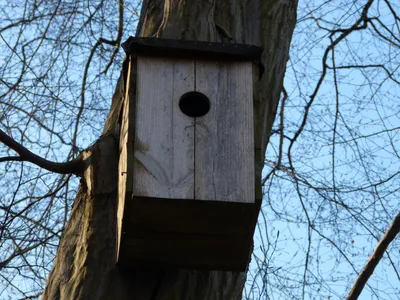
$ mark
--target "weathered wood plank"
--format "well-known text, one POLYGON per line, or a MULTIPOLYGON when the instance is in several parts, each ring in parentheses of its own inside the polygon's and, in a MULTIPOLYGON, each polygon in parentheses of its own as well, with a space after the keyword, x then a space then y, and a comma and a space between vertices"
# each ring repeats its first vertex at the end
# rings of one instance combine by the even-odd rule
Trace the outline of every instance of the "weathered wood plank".
POLYGON ((190 60, 178 59, 151 58, 140 56, 138 60, 138 86, 136 116, 136 134, 134 144, 134 173, 133 177, 134 185, 133 195, 166 198, 193 198, 194 176, 194 151, 193 147, 194 131, 194 120, 181 112, 179 108, 179 99, 181 95, 194 89, 194 62, 190 60))
POLYGON ((213 200, 254 203, 255 199, 254 182, 254 147, 253 124, 253 103, 252 66, 250 62, 238 62, 232 63, 204 61, 196 61, 196 91, 203 93, 210 98, 211 106, 209 113, 202 117, 196 118, 195 131, 195 198, 203 200, 213 200))
POLYGON ((125 211, 125 203, 127 198, 131 197, 132 191, 132 170, 130 169, 133 162, 132 156, 133 152, 133 144, 131 141, 134 135, 133 121, 134 123, 133 115, 134 117, 133 107, 134 99, 130 99, 129 94, 136 91, 136 82, 131 81, 137 77, 131 75, 136 72, 136 58, 130 56, 127 74, 126 90, 125 93, 122 111, 122 117, 120 135, 119 151, 120 155, 118 163, 118 195, 117 218, 117 244, 116 259, 118 262, 121 244, 122 225, 125 211))
POLYGON ((254 205, 249 203, 171 199, 166 199, 143 197, 133 197, 134 208, 130 212, 129 217, 124 220, 125 233, 123 239, 124 243, 120 255, 121 259, 119 263, 124 266, 137 266, 137 264, 170 266, 192 268, 239 270, 244 270, 248 262, 252 228, 250 227, 254 214, 254 205))

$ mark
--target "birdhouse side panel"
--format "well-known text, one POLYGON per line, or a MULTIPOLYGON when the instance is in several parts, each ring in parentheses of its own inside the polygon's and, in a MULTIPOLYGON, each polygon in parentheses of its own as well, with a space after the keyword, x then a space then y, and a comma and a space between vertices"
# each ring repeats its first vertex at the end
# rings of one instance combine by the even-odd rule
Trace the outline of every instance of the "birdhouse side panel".
POLYGON ((120 147, 118 171, 118 196, 117 219, 117 262, 119 259, 120 250, 121 246, 122 230, 125 209, 126 200, 131 197, 132 189, 132 178, 133 152, 134 122, 134 100, 136 88, 136 59, 129 55, 129 61, 127 75, 127 79, 125 87, 126 90, 122 110, 120 133, 120 147))
POLYGON ((202 117, 196 118, 195 129, 195 197, 202 200, 217 200, 221 201, 254 203, 255 199, 254 180, 254 143, 253 120, 253 99, 252 66, 251 62, 226 62, 196 61, 196 90, 209 97, 211 105, 209 113, 202 117))
POLYGON ((194 120, 181 112, 179 108, 179 100, 181 95, 194 89, 194 60, 139 56, 138 61, 138 76, 135 127, 134 151, 133 196, 157 197, 155 198, 193 199, 194 179, 194 120))

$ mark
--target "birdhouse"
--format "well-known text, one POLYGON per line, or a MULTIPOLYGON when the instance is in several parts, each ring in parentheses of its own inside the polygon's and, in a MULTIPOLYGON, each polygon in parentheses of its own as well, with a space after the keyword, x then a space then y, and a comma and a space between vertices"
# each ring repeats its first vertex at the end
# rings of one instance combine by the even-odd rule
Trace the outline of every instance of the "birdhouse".
POLYGON ((119 173, 119 191, 117 225, 117 263, 122 266, 140 265, 190 268, 214 270, 245 270, 250 256, 256 215, 255 200, 253 89, 254 80, 258 80, 258 65, 261 49, 255 46, 147 38, 131 38, 122 46, 130 58, 126 83, 126 95, 121 120, 121 131, 119 173))

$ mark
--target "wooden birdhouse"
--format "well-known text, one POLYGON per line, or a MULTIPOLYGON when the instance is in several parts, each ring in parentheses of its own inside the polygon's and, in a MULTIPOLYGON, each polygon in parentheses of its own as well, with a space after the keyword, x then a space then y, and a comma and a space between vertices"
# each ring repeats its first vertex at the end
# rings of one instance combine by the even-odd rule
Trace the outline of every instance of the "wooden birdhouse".
POLYGON ((130 38, 123 46, 129 58, 125 101, 122 114, 119 172, 119 185, 117 263, 123 266, 150 265, 221 270, 245 270, 251 251, 256 214, 255 199, 253 91, 253 81, 257 80, 257 70, 261 49, 255 46, 145 38, 130 38))

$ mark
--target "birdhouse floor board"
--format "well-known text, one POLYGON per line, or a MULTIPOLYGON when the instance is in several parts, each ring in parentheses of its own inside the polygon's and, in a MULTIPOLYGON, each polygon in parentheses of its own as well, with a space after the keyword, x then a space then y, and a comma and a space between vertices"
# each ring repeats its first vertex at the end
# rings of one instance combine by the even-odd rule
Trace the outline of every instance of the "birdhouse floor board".
POLYGON ((130 218, 123 218, 121 248, 118 262, 123 265, 128 265, 140 262, 190 268, 229 269, 244 269, 248 260, 251 243, 251 219, 255 208, 253 204, 239 203, 229 203, 217 201, 207 201, 180 199, 169 199, 134 197, 125 207, 125 213, 130 218))
POLYGON ((222 266, 226 269, 233 266, 246 265, 247 259, 249 255, 247 248, 241 244, 233 243, 230 237, 223 238, 219 236, 212 239, 208 236, 198 236, 175 234, 168 234, 156 235, 147 233, 144 237, 136 237, 128 240, 123 246, 127 253, 122 257, 123 265, 132 264, 140 262, 152 265, 157 264, 157 265, 195 268, 207 266, 212 269, 216 269, 222 266), (125 257, 126 261, 123 261, 123 257, 125 257))
POLYGON ((178 232, 221 234, 246 234, 248 231, 246 224, 249 224, 254 212, 254 205, 243 203, 230 203, 219 201, 209 201, 181 199, 169 199, 138 197, 134 197, 131 202, 126 204, 126 212, 130 217, 124 219, 124 224, 133 229, 140 225, 154 230, 178 232))
POLYGON ((175 235, 163 235, 163 238, 155 238, 150 235, 143 239, 140 238, 132 239, 122 248, 121 257, 119 264, 126 266, 127 265, 144 264, 148 265, 171 266, 186 268, 207 268, 216 270, 223 266, 224 269, 236 269, 240 268, 244 270, 247 264, 249 255, 247 247, 230 242, 220 238, 211 241, 208 236, 203 238, 189 236, 175 235))

